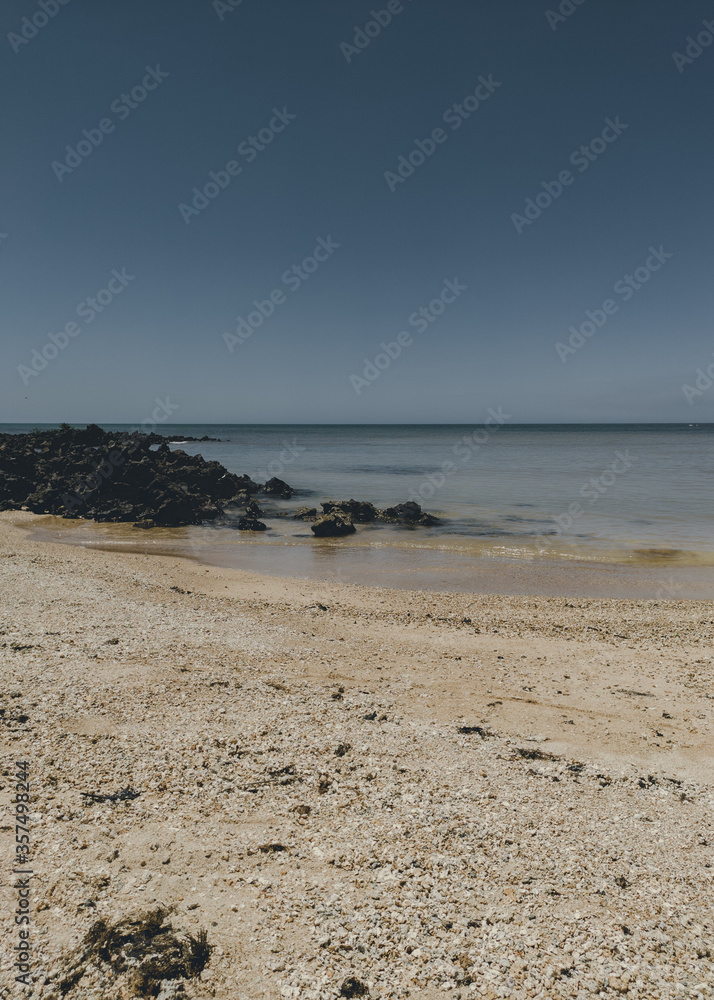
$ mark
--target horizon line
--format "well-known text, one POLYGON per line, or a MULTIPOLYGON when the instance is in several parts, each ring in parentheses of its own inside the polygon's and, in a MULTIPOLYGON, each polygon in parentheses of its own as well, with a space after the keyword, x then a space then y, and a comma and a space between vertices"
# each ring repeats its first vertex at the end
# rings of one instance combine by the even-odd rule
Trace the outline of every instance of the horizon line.
MULTIPOLYGON (((458 427, 472 426, 475 421, 465 422, 444 421, 438 422, 404 422, 336 423, 324 421, 316 423, 292 422, 264 422, 232 423, 224 421, 205 422, 197 421, 182 423, 167 423, 160 426, 173 427, 324 427, 425 427, 453 426, 458 427)), ((562 427, 566 426, 631 427, 655 427, 660 426, 693 427, 714 426, 714 421, 551 421, 529 421, 501 425, 501 429, 520 427, 562 427)), ((116 427, 139 427, 132 421, 83 421, 76 422, 63 421, 55 422, 7 421, 0 421, 0 426, 18 426, 42 428, 59 427, 63 423, 69 424, 73 429, 79 429, 79 425, 87 426, 94 424, 100 427, 104 424, 116 427)))

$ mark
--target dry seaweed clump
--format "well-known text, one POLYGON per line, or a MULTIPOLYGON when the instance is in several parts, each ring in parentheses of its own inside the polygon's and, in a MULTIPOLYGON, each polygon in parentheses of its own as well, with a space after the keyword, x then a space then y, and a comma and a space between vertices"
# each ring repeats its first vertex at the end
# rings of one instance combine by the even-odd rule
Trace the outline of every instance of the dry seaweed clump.
POLYGON ((199 975, 209 961, 212 948, 208 943, 206 931, 201 929, 196 936, 176 934, 168 918, 169 909, 157 908, 110 924, 101 919, 94 923, 87 933, 81 946, 67 964, 66 971, 58 985, 62 996, 70 995, 86 973, 93 969, 109 971, 118 977, 123 977, 129 993, 141 997, 157 997, 166 981, 194 978, 199 975))

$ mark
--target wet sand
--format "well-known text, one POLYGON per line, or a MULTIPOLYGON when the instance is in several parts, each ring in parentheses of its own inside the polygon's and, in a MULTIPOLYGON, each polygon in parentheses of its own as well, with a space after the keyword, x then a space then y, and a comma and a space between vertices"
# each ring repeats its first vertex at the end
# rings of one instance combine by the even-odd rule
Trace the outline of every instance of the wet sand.
POLYGON ((101 524, 50 517, 32 518, 32 537, 111 551, 173 555, 197 560, 209 565, 266 575, 408 590, 591 598, 676 599, 714 600, 714 565, 697 565, 697 554, 667 548, 634 550, 626 561, 619 561, 622 553, 605 550, 600 552, 547 539, 537 543, 506 545, 493 540, 477 542, 467 538, 432 539, 421 530, 385 529, 359 525, 357 534, 348 538, 315 539, 308 524, 272 521, 273 532, 254 541, 254 534, 213 527, 164 528, 145 532, 125 524, 101 524))

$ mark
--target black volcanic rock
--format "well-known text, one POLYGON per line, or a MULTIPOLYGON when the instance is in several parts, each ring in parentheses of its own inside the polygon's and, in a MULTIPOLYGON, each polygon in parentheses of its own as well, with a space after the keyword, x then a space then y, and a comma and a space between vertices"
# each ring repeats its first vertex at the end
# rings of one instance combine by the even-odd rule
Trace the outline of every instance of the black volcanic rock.
MULTIPOLYGON (((236 526, 241 530, 263 531, 266 526, 258 519, 265 515, 254 498, 257 493, 288 499, 294 492, 288 484, 274 477, 262 487, 246 475, 238 476, 228 471, 219 463, 169 447, 166 439, 154 433, 105 431, 93 423, 81 430, 65 425, 54 431, 37 430, 27 434, 0 434, 0 510, 28 509, 34 513, 95 520, 99 522, 133 522, 142 527, 193 525, 220 519, 227 505, 244 508, 236 526)), ((379 511, 369 502, 352 500, 322 502, 322 514, 315 508, 300 508, 293 513, 276 511, 276 515, 316 522, 311 527, 317 537, 338 536, 354 533, 356 523, 389 523, 409 527, 434 525, 440 522, 411 501, 379 511)))
MULTIPOLYGON (((439 519, 423 511, 418 503, 410 501, 378 511, 370 502, 350 500, 344 501, 326 501, 321 504, 324 515, 335 515, 343 519, 358 523, 380 522, 408 526, 431 526, 440 523, 439 519)), ((294 512, 293 517, 308 520, 314 518, 315 509, 301 508, 294 512)))
POLYGON ((373 521, 377 518, 378 513, 375 507, 371 503, 362 501, 356 501, 351 499, 348 501, 331 501, 323 502, 321 505, 325 514, 338 513, 342 512, 350 517, 353 522, 366 523, 373 521))
POLYGON ((143 522, 142 526, 172 526, 196 524, 217 518, 223 511, 223 506, 237 496, 248 497, 260 489, 249 477, 232 474, 217 462, 204 460, 200 455, 190 456, 181 449, 172 450, 160 435, 109 431, 92 424, 85 429, 76 429, 64 424, 59 430, 0 435, 0 510, 28 508, 35 513, 106 521, 143 522))
POLYGON ((277 477, 273 477, 265 483, 261 491, 264 495, 271 496, 276 496, 284 499, 288 499, 292 497, 294 492, 292 488, 286 483, 277 477))
POLYGON ((310 528, 317 537, 334 537, 347 535, 355 532, 356 530, 351 520, 346 516, 339 513, 332 513, 321 515, 310 528))
POLYGON ((239 483, 239 492, 244 493, 251 494, 260 492, 261 490, 260 484, 256 483, 247 475, 240 476, 235 476, 235 480, 239 483))
POLYGON ((266 530, 267 526, 256 518, 252 516, 249 515, 240 517, 237 523, 237 530, 262 531, 266 530))
POLYGON ((432 526, 439 523, 439 519, 422 511, 420 505, 413 501, 408 501, 404 503, 396 505, 379 512, 380 519, 391 523, 410 525, 432 526))
POLYGON ((209 437, 207 434, 201 437, 183 436, 175 434, 165 436, 165 440, 171 442, 197 442, 201 443, 206 442, 221 442, 223 439, 209 437))
POLYGON ((317 508, 300 507, 291 515, 293 519, 298 519, 310 521, 316 520, 317 516, 317 508))

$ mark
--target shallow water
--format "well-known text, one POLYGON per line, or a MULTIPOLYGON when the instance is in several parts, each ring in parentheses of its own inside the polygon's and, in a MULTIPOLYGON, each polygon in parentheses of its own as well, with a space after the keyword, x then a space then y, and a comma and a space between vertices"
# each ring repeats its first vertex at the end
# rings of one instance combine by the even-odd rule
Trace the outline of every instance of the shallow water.
POLYGON ((494 421, 488 426, 161 426, 159 432, 218 437, 223 441, 174 445, 262 481, 276 474, 300 491, 293 500, 272 505, 286 511, 300 505, 318 505, 322 499, 366 499, 381 507, 411 498, 444 520, 432 529, 358 526, 357 534, 342 540, 315 540, 308 523, 266 516, 269 531, 258 535, 215 526, 142 532, 127 526, 98 525, 52 519, 62 541, 148 551, 166 551, 261 572, 415 588, 592 596, 673 597, 714 598, 714 448, 714 425, 511 426, 494 421))

